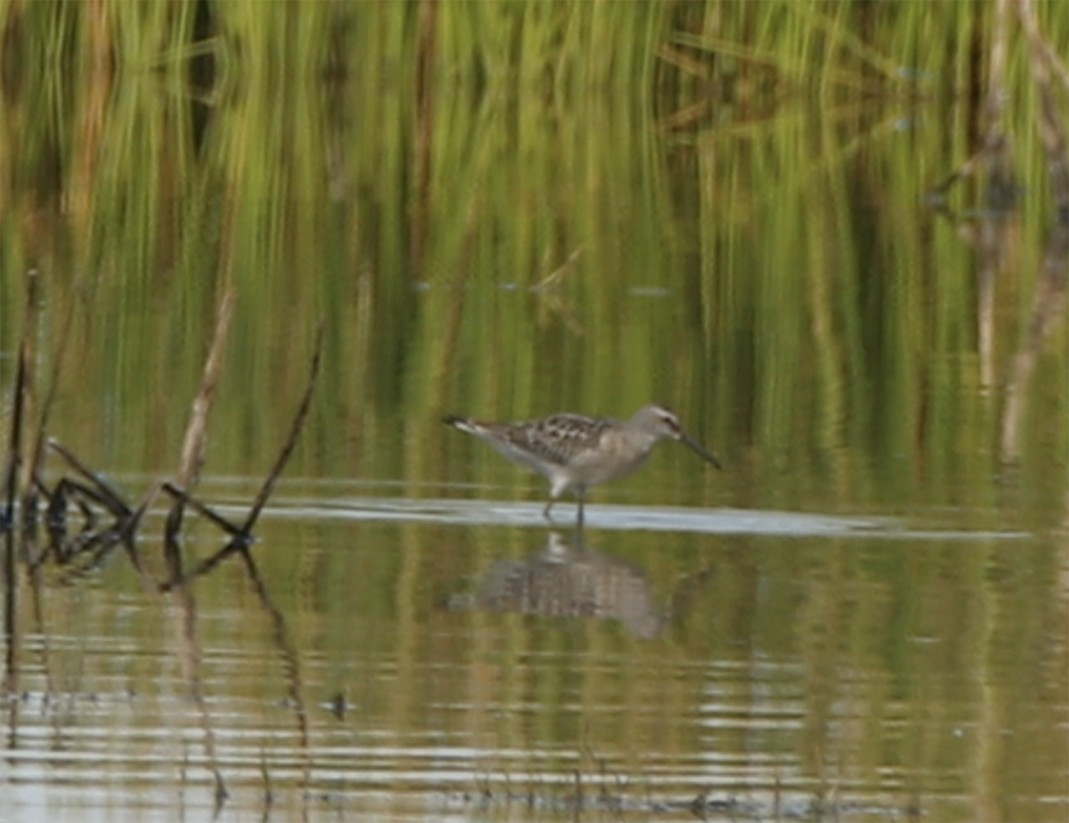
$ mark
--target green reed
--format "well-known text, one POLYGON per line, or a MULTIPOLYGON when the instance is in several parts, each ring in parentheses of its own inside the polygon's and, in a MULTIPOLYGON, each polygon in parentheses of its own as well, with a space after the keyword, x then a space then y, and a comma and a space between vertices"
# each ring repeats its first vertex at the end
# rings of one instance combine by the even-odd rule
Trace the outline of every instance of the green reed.
MULTIPOLYGON (((95 367, 112 376, 152 373, 193 383, 197 348, 221 283, 231 281, 241 293, 234 358, 254 365, 240 377, 249 391, 269 374, 297 387, 312 329, 324 313, 339 382, 326 389, 340 405, 370 407, 352 448, 403 407, 438 409, 463 403, 489 414, 532 413, 563 405, 623 412, 655 396, 677 404, 686 417, 729 404, 704 433, 717 441, 731 431, 802 461, 846 443, 885 452, 914 448, 921 412, 908 398, 932 389, 930 438, 977 437, 973 443, 930 442, 947 456, 978 450, 994 425, 991 408, 959 407, 970 376, 932 371, 919 352, 971 350, 974 338, 972 265, 951 226, 917 221, 925 189, 968 155, 996 4, 866 4, 813 2, 587 3, 27 3, 7 1, 0 14, 27 56, 0 139, 10 194, 2 217, 4 294, 17 295, 25 266, 42 261, 61 282, 88 284, 92 299, 114 307, 131 340, 157 335, 155 346, 128 346, 95 367), (876 226, 852 213, 853 186, 866 186, 876 226), (868 233, 886 262, 878 272, 862 259, 858 237, 868 233), (142 311, 152 303, 170 306, 161 322, 142 311), (626 382, 610 364, 622 358, 630 365, 626 382), (976 416, 976 426, 952 427, 962 413, 976 416), (800 426, 817 433, 815 442, 792 437, 800 426), (880 272, 900 272, 886 290, 880 272), (208 79, 190 82, 196 64, 208 79)), ((1003 290, 1014 310, 1002 317, 1001 356, 1011 353, 1030 306, 1048 203, 1042 158, 1033 130, 1035 98, 1019 36, 1010 39, 1007 85, 1024 201, 1022 254, 1016 284, 1003 290)), ((1064 42, 1069 24, 1055 2, 1038 5, 1050 42, 1064 42)), ((274 422, 258 416, 240 428, 250 444, 274 422)), ((952 194, 955 206, 968 209, 977 189, 965 185, 952 194)), ((839 475, 834 488, 863 488, 839 475)))

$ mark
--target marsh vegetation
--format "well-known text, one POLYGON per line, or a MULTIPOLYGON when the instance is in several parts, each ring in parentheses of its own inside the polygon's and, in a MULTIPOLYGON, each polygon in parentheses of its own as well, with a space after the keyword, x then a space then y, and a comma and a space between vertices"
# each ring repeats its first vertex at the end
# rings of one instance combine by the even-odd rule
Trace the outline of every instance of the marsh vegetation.
POLYGON ((16 819, 195 814, 461 819, 475 808, 510 819, 760 817, 795 808, 816 817, 1038 820, 1065 818, 1069 481, 1069 339, 1065 310, 1069 246, 1069 10, 1059 0, 923 3, 808 0, 633 2, 37 2, 0 0, 0 408, 5 438, 4 792, 16 819), (725 462, 722 475, 666 453, 628 482, 598 489, 582 541, 544 531, 541 483, 441 430, 443 413, 518 420, 566 410, 620 416, 653 401, 671 407, 725 462), (97 488, 44 434, 139 514, 134 552, 27 554, 18 499, 62 488, 71 519, 103 504, 74 487, 97 488), (231 537, 193 507, 175 531, 170 501, 192 488, 224 522, 241 524, 253 504, 256 540, 220 556, 231 537), (211 343, 226 314, 226 349, 211 343), (210 424, 193 403, 211 397, 210 424))

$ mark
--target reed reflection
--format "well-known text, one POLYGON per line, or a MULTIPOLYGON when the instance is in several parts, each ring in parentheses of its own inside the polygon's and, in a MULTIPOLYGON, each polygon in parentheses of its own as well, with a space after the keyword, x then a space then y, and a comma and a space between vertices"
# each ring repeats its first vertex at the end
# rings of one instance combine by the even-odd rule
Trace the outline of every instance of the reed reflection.
MULTIPOLYGON (((999 381, 996 339, 999 283, 1021 281, 1022 256, 1019 239, 1023 232, 1023 188, 1015 161, 1013 135, 1016 128, 1008 122, 1006 60, 993 60, 989 87, 983 104, 979 145, 974 154, 929 193, 929 204, 953 223, 959 236, 976 251, 977 334, 982 385, 991 392, 1002 382, 1006 389, 1001 419, 1000 450, 1003 462, 1015 462, 1020 459, 1024 407, 1039 354, 1055 327, 1064 319, 1064 307, 1069 285, 1069 133, 1057 108, 1054 78, 1058 69, 1042 36, 1033 10, 1024 4, 1019 11, 1028 42, 1027 55, 1038 94, 1033 127, 1046 161, 1047 180, 1053 205, 1046 245, 1035 279, 1037 285, 1025 328, 1005 376, 999 381), (981 206, 963 215, 954 214, 946 201, 951 189, 971 177, 981 181, 981 206)), ((1004 54, 1008 28, 1003 24, 996 28, 997 52, 1004 54)))

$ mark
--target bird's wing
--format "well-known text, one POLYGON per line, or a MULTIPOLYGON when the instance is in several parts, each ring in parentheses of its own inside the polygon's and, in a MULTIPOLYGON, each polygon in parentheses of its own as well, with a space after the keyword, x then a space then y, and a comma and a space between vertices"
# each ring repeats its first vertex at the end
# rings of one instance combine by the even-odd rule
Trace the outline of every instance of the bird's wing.
POLYGON ((611 425, 612 421, 573 414, 558 414, 539 420, 510 427, 507 438, 517 448, 526 450, 546 461, 562 465, 569 463, 579 454, 597 447, 605 430, 611 425))

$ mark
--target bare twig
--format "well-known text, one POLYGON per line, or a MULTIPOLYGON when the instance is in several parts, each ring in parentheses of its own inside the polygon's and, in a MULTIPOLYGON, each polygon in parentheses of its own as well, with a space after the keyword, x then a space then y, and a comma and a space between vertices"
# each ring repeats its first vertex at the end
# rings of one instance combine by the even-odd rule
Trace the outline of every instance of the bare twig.
POLYGON ((7 460, 4 473, 5 495, 3 507, 0 513, 0 530, 4 538, 4 601, 3 628, 6 648, 2 688, 8 692, 14 691, 18 678, 18 651, 21 646, 18 617, 19 586, 14 528, 16 489, 16 478, 21 460, 24 414, 27 390, 30 380, 30 317, 35 310, 34 272, 31 272, 26 307, 26 321, 24 325, 16 376, 14 402, 7 460))
POLYGON ((260 490, 243 525, 237 527, 202 503, 189 496, 187 492, 169 483, 164 484, 164 490, 173 495, 183 495, 185 502, 218 525, 231 536, 230 541, 222 548, 196 566, 192 571, 173 577, 160 588, 169 590, 185 584, 192 579, 207 573, 236 552, 245 551, 252 541, 252 530, 295 446, 310 408, 321 362, 323 330, 320 325, 317 336, 308 383, 298 411, 293 421, 288 438, 271 471, 260 490))
POLYGON ((150 490, 141 503, 131 514, 121 526, 120 537, 133 566, 140 576, 147 588, 155 588, 156 584, 142 562, 136 545, 136 533, 145 514, 158 497, 163 487, 163 483, 156 483, 150 490))
POLYGON ((290 429, 289 435, 285 444, 255 500, 242 529, 245 534, 249 535, 270 495, 279 476, 284 469, 294 449, 310 408, 320 368, 323 336, 323 328, 321 323, 316 336, 315 347, 308 381, 302 401, 290 429))
POLYGON ((97 491, 95 495, 87 490, 88 494, 96 499, 117 518, 122 519, 128 518, 132 511, 122 498, 121 492, 100 475, 93 471, 84 464, 68 449, 57 440, 50 438, 47 442, 49 448, 58 453, 79 474, 88 480, 97 491))
MULTIPOLYGON (((208 418, 213 406, 235 300, 235 292, 229 287, 221 299, 217 312, 213 338, 205 363, 200 389, 194 401, 184 440, 178 476, 178 485, 187 491, 192 490, 198 480, 203 461, 208 418)), ((180 499, 176 502, 169 515, 165 531, 169 543, 173 543, 181 527, 185 501, 180 499)))
POLYGON ((59 342, 54 355, 49 386, 41 407, 36 431, 33 436, 33 441, 29 449, 26 470, 33 482, 24 482, 23 487, 23 500, 24 520, 36 514, 37 506, 37 495, 41 493, 48 494, 39 477, 42 465, 49 419, 60 381, 60 376, 70 336, 74 313, 74 301, 69 306, 61 329, 59 342))
POLYGON ((245 549, 249 542, 242 537, 238 536, 229 541, 224 547, 198 564, 193 569, 178 576, 174 576, 159 587, 164 592, 175 590, 185 586, 194 579, 210 572, 230 556, 245 549))
POLYGON ((216 512, 184 489, 169 481, 165 481, 161 486, 162 490, 184 505, 188 505, 198 513, 215 524, 232 537, 239 537, 243 535, 242 527, 235 524, 216 512))
POLYGON ((4 476, 5 497, 3 511, 0 517, 0 529, 6 531, 13 528, 19 466, 23 463, 23 432, 27 401, 32 388, 32 350, 36 324, 37 272, 31 269, 27 275, 27 290, 22 338, 20 344, 14 391, 14 404, 4 476))

